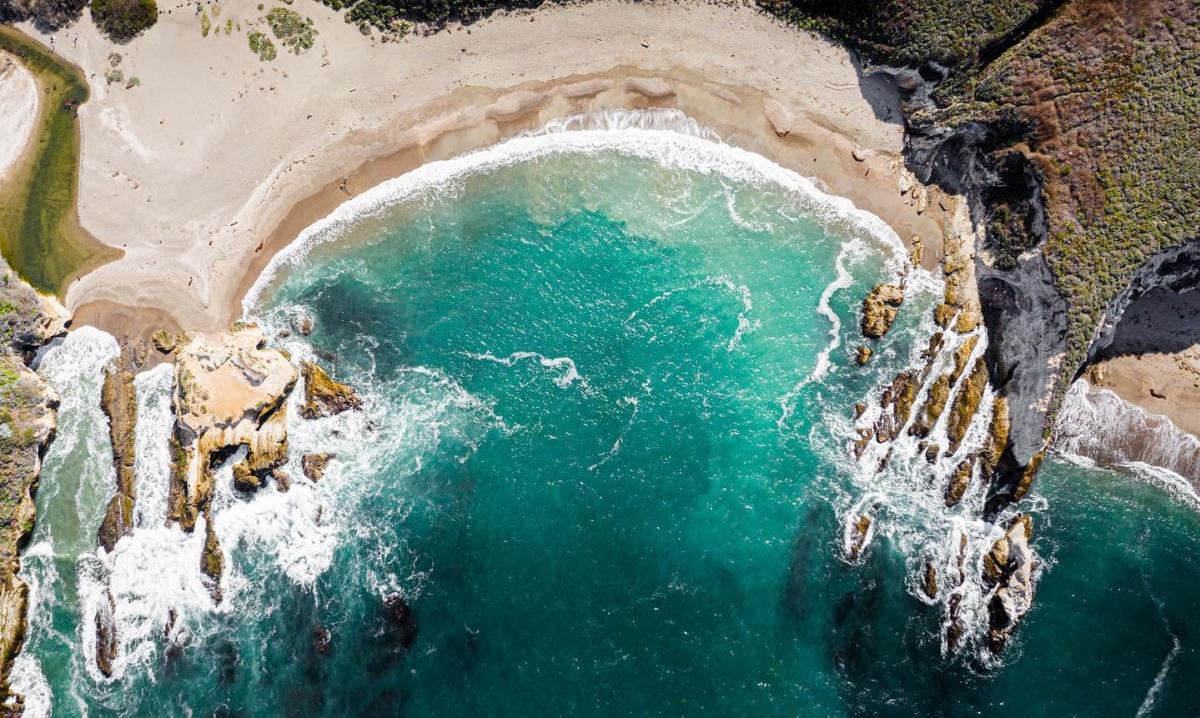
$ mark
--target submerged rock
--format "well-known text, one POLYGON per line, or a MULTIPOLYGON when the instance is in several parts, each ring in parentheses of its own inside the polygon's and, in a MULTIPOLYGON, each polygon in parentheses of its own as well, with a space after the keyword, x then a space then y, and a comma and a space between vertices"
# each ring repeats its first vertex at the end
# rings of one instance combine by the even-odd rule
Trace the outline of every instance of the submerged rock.
POLYGON ((312 643, 314 651, 323 656, 328 656, 331 652, 331 643, 332 639, 331 632, 324 626, 318 625, 313 628, 313 639, 312 643))
POLYGON ((301 368, 304 379, 304 393, 305 401, 300 410, 300 415, 306 419, 312 419, 333 416, 352 409, 357 410, 362 408, 362 401, 355 389, 331 378, 327 372, 314 362, 301 362, 301 368))
POLYGON ((415 616, 410 606, 400 594, 394 593, 388 595, 384 600, 384 604, 390 624, 398 634, 398 641, 404 649, 409 649, 416 640, 418 633, 418 628, 415 616))
POLYGON ((863 305, 863 315, 861 323, 861 331, 864 336, 877 339, 883 337, 890 329, 896 318, 898 311, 904 300, 903 288, 899 284, 882 283, 875 286, 864 300, 863 305))

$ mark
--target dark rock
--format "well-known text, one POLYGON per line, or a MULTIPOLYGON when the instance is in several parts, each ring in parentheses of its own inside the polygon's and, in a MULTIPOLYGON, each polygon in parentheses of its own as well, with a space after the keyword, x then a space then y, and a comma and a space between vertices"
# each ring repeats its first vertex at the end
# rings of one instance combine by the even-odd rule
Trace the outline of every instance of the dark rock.
POLYGON ((931 561, 927 561, 925 565, 922 588, 926 596, 931 599, 935 599, 938 593, 937 569, 931 561))
POLYGON ((290 475, 287 471, 280 469, 276 469, 270 473, 276 484, 277 488, 280 492, 287 492, 290 488, 291 482, 290 475))
POLYGON ((110 591, 106 591, 95 616, 96 640, 96 666, 105 677, 111 677, 113 672, 113 663, 117 655, 118 646, 114 620, 115 606, 114 600, 110 591))
POLYGON ((331 633, 326 627, 319 625, 313 628, 313 650, 320 655, 327 656, 331 654, 331 633))
POLYGON ((401 646, 407 650, 412 646, 418 636, 418 628, 415 616, 410 606, 400 594, 392 593, 385 598, 384 603, 389 621, 394 629, 398 632, 398 639, 401 646))
POLYGON ((245 462, 238 462, 233 467, 233 477, 234 487, 238 490, 243 492, 252 493, 261 488, 263 482, 261 477, 252 472, 249 467, 245 462))

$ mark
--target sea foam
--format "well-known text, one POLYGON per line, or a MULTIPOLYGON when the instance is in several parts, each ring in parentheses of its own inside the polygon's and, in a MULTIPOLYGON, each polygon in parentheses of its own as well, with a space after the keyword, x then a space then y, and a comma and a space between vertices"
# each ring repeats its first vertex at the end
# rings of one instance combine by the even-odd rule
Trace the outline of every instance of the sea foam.
MULTIPOLYGON (((699 126, 693 119, 677 111, 656 110, 591 113, 569 117, 549 124, 542 132, 521 134, 502 143, 448 160, 427 163, 399 177, 384 182, 339 205, 332 213, 302 231, 294 241, 274 256, 242 301, 243 313, 251 316, 261 297, 283 267, 300 262, 314 246, 340 238, 357 223, 385 212, 389 207, 425 194, 455 196, 463 180, 476 174, 564 153, 587 155, 609 153, 649 160, 668 168, 717 175, 736 182, 753 185, 769 184, 789 191, 808 216, 830 228, 840 228, 842 233, 865 233, 890 250, 888 271, 894 274, 907 265, 907 250, 892 228, 875 215, 855 207, 849 199, 824 193, 813 180, 775 163, 761 155, 720 142, 717 134, 699 126)), ((929 272, 915 273, 914 281, 928 281, 929 272)))

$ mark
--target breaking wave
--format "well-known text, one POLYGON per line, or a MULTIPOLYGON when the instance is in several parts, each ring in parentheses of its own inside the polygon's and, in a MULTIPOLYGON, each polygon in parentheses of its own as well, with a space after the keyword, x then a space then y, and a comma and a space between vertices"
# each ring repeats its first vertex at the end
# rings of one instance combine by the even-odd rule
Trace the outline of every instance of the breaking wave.
POLYGON ((718 141, 719 136, 678 111, 651 110, 647 111, 615 111, 577 115, 552 123, 541 132, 521 134, 502 143, 452 159, 428 163, 399 177, 384 182, 343 203, 329 215, 305 229, 292 243, 275 255, 243 299, 243 312, 249 316, 282 268, 300 262, 314 246, 338 239, 365 218, 380 216, 392 205, 424 195, 455 197, 463 180, 470 176, 563 153, 586 155, 612 153, 653 161, 667 168, 717 175, 736 182, 752 185, 767 184, 788 190, 799 203, 804 214, 831 230, 854 233, 864 232, 890 249, 889 272, 897 272, 908 262, 905 247, 893 229, 877 216, 856 208, 850 200, 822 192, 813 181, 762 156, 718 141))
POLYGON ((1092 387, 1084 378, 1076 381, 1068 392, 1056 424, 1055 449, 1063 457, 1076 463, 1121 469, 1135 477, 1155 485, 1183 503, 1200 509, 1200 495, 1196 490, 1200 480, 1200 439, 1178 428, 1167 417, 1151 413, 1122 399, 1110 390, 1092 387))

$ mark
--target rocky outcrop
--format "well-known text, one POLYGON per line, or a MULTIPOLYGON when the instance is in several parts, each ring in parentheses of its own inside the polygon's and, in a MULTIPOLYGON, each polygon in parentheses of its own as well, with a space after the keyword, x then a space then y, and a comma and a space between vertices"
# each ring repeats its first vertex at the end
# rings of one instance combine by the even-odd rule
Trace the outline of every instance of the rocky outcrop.
POLYGON ((206 580, 211 595, 214 601, 219 603, 222 598, 220 583, 224 568, 224 557, 214 523, 210 516, 206 524, 205 531, 205 539, 201 554, 200 569, 206 580))
POLYGON ((927 561, 925 565, 922 583, 922 589, 927 598, 934 599, 938 596, 938 582, 937 578, 938 574, 937 569, 932 561, 927 561))
POLYGON ((855 561, 860 558, 871 539, 874 519, 870 513, 866 512, 859 515, 853 523, 849 525, 849 530, 845 542, 845 551, 849 560, 855 561))
POLYGON ((310 480, 314 482, 319 481, 323 478, 329 462, 335 456, 330 453, 314 453, 310 454, 305 454, 302 458, 302 469, 305 476, 310 480))
POLYGON ((1032 521, 1028 515, 1019 515, 1014 518, 1004 536, 998 539, 984 559, 983 578, 985 585, 997 586, 988 603, 988 647, 995 654, 1003 649, 1019 622, 1027 612, 1032 604, 1033 594, 1033 573, 1037 565, 1028 542, 1032 539, 1032 521))
POLYGON ((875 427, 875 438, 881 443, 894 440, 907 422, 920 389, 917 374, 909 369, 897 375, 889 387, 885 389, 881 402, 882 413, 875 427))
POLYGON ((987 365, 981 357, 976 363, 970 374, 966 378, 955 398, 948 421, 947 429, 948 453, 953 454, 958 450, 981 403, 988 381, 987 365))
POLYGON ((950 374, 945 374, 938 377, 930 387, 925 404, 918 419, 910 428, 910 433, 921 438, 927 437, 946 407, 952 386, 950 374))
POLYGON ((0 257, 0 354, 13 354, 27 365, 31 361, 35 352, 54 338, 65 334, 71 317, 55 299, 40 294, 19 279, 0 257))
POLYGON ((190 532, 200 514, 207 513, 213 491, 213 465, 243 447, 247 454, 234 469, 245 486, 248 472, 260 481, 287 460, 286 400, 297 380, 297 372, 283 352, 267 348, 264 334, 256 326, 242 326, 230 335, 197 335, 180 348, 176 362, 174 456, 175 469, 170 489, 169 518, 190 532))
POLYGON ((111 591, 106 590, 95 615, 94 621, 96 633, 95 660, 97 668, 105 676, 110 678, 113 674, 113 665, 118 653, 118 645, 114 618, 115 604, 111 591))
POLYGON ((362 401, 355 389, 345 384, 336 381, 320 366, 312 362, 305 361, 300 363, 304 382, 304 402, 300 409, 300 415, 306 419, 314 419, 332 416, 348 410, 357 410, 362 408, 362 401))
POLYGON ((112 552, 117 541, 132 530, 135 495, 134 461, 136 452, 135 441, 135 431, 137 415, 137 399, 134 382, 135 359, 127 348, 123 347, 117 362, 106 369, 101 394, 101 406, 109 421, 109 430, 112 446, 117 491, 110 501, 98 533, 99 544, 107 551, 112 552))
POLYGON ((951 475, 949 484, 947 485, 944 502, 947 507, 953 507, 960 502, 969 487, 974 463, 970 458, 959 463, 951 475))
POLYGON ((19 707, 22 698, 11 693, 8 684, 9 670, 25 636, 28 587, 17 574, 20 569, 19 549, 33 527, 35 516, 34 494, 40 474, 42 460, 55 434, 59 398, 54 390, 25 365, 40 346, 65 330, 67 313, 53 300, 39 295, 9 272, 7 266, 0 259, 0 704, 19 707))
POLYGON ((890 329, 898 314, 899 308, 904 302, 904 288, 898 284, 882 283, 875 286, 863 302, 863 313, 861 323, 861 332, 866 337, 876 339, 883 337, 890 329))

